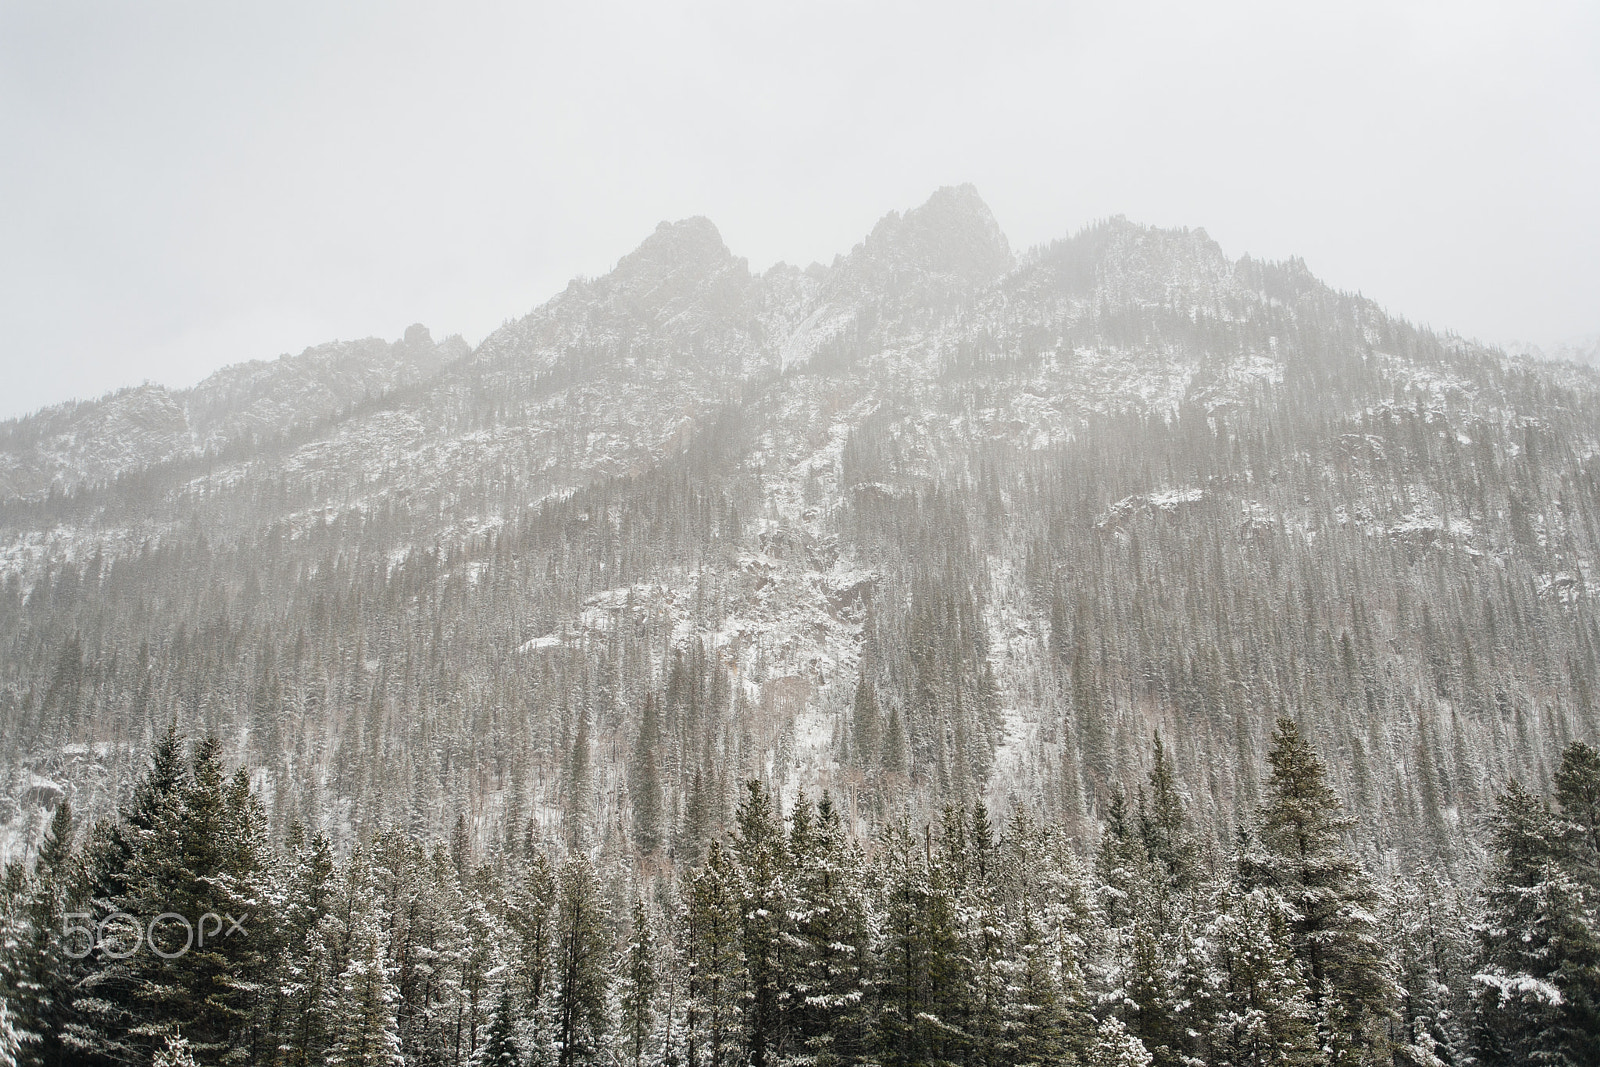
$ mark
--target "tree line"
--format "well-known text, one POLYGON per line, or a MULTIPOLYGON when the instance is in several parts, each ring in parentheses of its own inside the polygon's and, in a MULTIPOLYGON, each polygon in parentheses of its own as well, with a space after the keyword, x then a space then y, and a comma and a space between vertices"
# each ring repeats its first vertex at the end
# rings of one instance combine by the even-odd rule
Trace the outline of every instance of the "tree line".
POLYGON ((1482 884, 1469 892, 1427 872, 1383 881, 1356 859, 1327 768, 1290 718, 1277 720, 1257 815, 1229 841, 1198 830, 1158 734, 1145 780, 1130 793, 1114 789, 1098 840, 1083 842, 1019 805, 997 820, 980 802, 919 826, 898 818, 867 841, 850 834, 829 796, 796 795, 787 806, 759 778, 748 782, 729 829, 680 871, 607 843, 585 848, 540 838, 532 821, 520 840, 475 851, 463 820, 445 840, 430 841, 396 828, 370 833, 344 855, 300 825, 272 826, 244 768, 226 774, 219 744, 166 732, 117 817, 80 828, 63 800, 33 857, 8 865, 0 892, 0 1064, 215 1064, 684 1065, 690 1067, 863 1064, 900 1065, 1588 1064, 1600 1061, 1600 753, 1578 741, 1564 749, 1550 798, 1508 782, 1488 823, 1482 884))

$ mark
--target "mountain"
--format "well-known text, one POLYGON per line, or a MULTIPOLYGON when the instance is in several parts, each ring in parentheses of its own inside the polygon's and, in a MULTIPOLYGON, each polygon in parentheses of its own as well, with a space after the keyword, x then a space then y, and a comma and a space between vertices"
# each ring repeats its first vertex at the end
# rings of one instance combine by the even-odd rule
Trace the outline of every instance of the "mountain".
POLYGON ((225 367, 190 389, 175 391, 151 384, 120 390, 97 400, 58 405, 0 426, 0 497, 36 499, 53 491, 69 491, 181 460, 256 447, 335 418, 359 402, 422 379, 469 350, 458 336, 436 345, 425 327, 416 324, 393 345, 376 339, 329 343, 272 361, 254 361, 225 367))
POLYGON ((692 855, 730 819, 741 779, 760 776, 784 797, 827 790, 858 832, 951 802, 1025 803, 1089 835, 1118 791, 1142 783, 1158 730, 1199 819, 1229 834, 1254 812, 1274 720, 1288 715, 1325 756, 1369 861, 1472 864, 1462 836, 1509 776, 1544 785, 1563 743, 1597 736, 1600 376, 1416 328, 1364 298, 1328 289, 1301 263, 1231 259, 1201 230, 1158 230, 1113 218, 1046 246, 1015 252, 975 190, 963 185, 882 222, 832 265, 752 272, 704 218, 663 224, 606 276, 580 281, 472 348, 413 327, 401 341, 332 343, 272 362, 231 366, 186 392, 147 385, 0 425, 0 739, 12 840, 39 830, 46 798, 65 793, 98 811, 127 788, 153 738, 173 722, 249 762, 268 809, 347 838, 377 825, 437 829, 462 818, 479 841, 515 840, 526 826, 666 857, 692 855))
POLYGON ((1600 365, 1600 333, 1582 337, 1571 338, 1546 345, 1540 345, 1523 342, 1511 342, 1505 345, 1505 350, 1514 354, 1542 360, 1560 360, 1586 366, 1600 365))

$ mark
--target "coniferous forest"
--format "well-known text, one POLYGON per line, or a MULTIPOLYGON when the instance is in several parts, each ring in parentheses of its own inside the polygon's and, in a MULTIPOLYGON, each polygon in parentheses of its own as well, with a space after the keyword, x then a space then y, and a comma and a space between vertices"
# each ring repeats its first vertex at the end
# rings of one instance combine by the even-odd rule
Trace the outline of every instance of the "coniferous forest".
POLYGON ((749 781, 726 834, 675 876, 543 838, 532 823, 521 840, 475 851, 461 826, 445 841, 382 829, 344 856, 296 823, 275 839, 246 771, 226 772, 215 741, 164 736, 125 808, 77 836, 70 803, 59 804, 33 870, 10 866, 3 886, 5 1023, 0 1050, 18 1063, 481 1064, 987 1064, 1591 1064, 1600 1060, 1600 753, 1578 742, 1562 753, 1553 797, 1506 782, 1491 818, 1482 885, 1463 887, 1431 875, 1375 880, 1343 843, 1348 823, 1319 758, 1290 719, 1277 722, 1258 814, 1230 841, 1196 832, 1158 737, 1145 783, 1111 797, 1100 839, 1087 849, 1030 809, 948 808, 935 824, 892 821, 869 841, 847 832, 829 796, 798 796, 786 817, 760 780, 749 781))
POLYGON ((0 423, 0 1061, 40 1064, 898 1064, 1597 1064, 1600 1052, 1600 373, 1509 354, 1412 324, 1289 263, 1231 260, 1204 234, 1107 220, 1050 245, 1015 253, 972 188, 891 215, 832 264, 752 273, 704 218, 663 225, 604 277, 581 280, 473 348, 422 329, 224 369, 189 390, 147 385, 0 423))

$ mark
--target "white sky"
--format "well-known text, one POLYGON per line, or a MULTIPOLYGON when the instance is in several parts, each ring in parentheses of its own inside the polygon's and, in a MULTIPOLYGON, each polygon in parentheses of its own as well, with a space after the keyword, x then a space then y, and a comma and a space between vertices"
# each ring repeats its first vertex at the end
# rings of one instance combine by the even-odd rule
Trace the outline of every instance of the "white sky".
POLYGON ((1553 340, 1600 331, 1600 2, 1401 0, 1041 3, 835 2, 420 4, 0 1, 0 416, 146 379, 185 386, 224 363, 274 356, 333 338, 396 337, 413 321, 472 341, 541 303, 577 274, 601 274, 664 219, 704 213, 757 271, 781 259, 802 264, 849 250, 885 211, 915 206, 939 185, 974 181, 1017 248, 1047 241, 1111 213, 1154 224, 1204 226, 1229 255, 1300 256, 1330 284, 1363 291, 1411 319, 1490 339, 1553 340))

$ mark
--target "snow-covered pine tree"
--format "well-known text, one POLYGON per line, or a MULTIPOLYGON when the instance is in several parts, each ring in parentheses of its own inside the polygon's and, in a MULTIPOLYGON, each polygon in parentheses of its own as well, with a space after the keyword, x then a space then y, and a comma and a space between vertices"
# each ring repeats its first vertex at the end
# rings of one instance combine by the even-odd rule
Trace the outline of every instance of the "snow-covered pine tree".
POLYGON ((863 644, 851 716, 851 757, 857 769, 868 778, 881 763, 883 743, 883 727, 882 714, 876 692, 875 666, 869 637, 863 644))
POLYGON ((1092 1043, 1097 1023, 1090 1009, 1089 975, 1090 959, 1103 954, 1107 933, 1094 906, 1093 893, 1075 847, 1058 828, 1042 825, 1020 806, 1014 809, 1001 842, 1002 881, 1007 887, 1008 905, 1021 920, 1009 973, 1008 997, 1004 1012, 1009 1037, 1020 1063, 1084 1060, 1092 1043))
POLYGON ((631 909, 627 940, 622 956, 617 1000, 619 1009, 618 1024, 624 1054, 633 1067, 643 1067, 651 1048, 656 1018, 656 1001, 660 984, 659 964, 655 922, 643 900, 636 898, 631 909))
POLYGON ((554 974, 556 955, 556 910, 557 888, 555 873, 548 855, 530 838, 526 840, 516 869, 512 874, 506 918, 510 936, 507 948, 512 972, 510 981, 518 1001, 517 1012, 519 1045, 531 1063, 544 1064, 554 1058, 554 974))
POLYGON ((1098 1067, 1151 1067, 1152 1057, 1138 1037, 1129 1032, 1117 1017, 1111 1016, 1101 1022, 1088 1061, 1098 1067))
POLYGON ((866 1052, 869 936, 869 904, 862 881, 863 863, 858 846, 846 838, 837 809, 825 792, 814 808, 802 791, 792 811, 789 845, 793 868, 790 903, 794 942, 787 966, 794 997, 787 1007, 791 1040, 796 1056, 810 1056, 819 1066, 854 1061, 866 1052))
POLYGON ((318 1063, 325 1051, 327 1028, 327 991, 334 976, 329 974, 330 934, 335 921, 329 917, 335 889, 332 849, 321 833, 308 839, 303 826, 296 821, 286 833, 281 937, 282 951, 276 985, 274 1010, 277 1057, 287 1065, 318 1063))
POLYGON ((1320 1021, 1322 1040, 1336 1055, 1372 1054, 1387 1041, 1387 1026, 1398 992, 1382 937, 1380 897, 1366 872, 1346 849, 1342 838, 1351 820, 1341 815, 1338 799, 1327 781, 1326 770, 1291 718, 1278 718, 1268 758, 1272 768, 1265 785, 1267 795, 1260 814, 1256 846, 1240 856, 1240 875, 1245 888, 1267 887, 1276 891, 1294 911, 1289 927, 1290 942, 1306 976, 1320 1021))
POLYGON ((745 1046, 751 1067, 768 1067, 784 1051, 787 1036, 785 1026, 788 950, 792 938, 789 891, 790 859, 783 827, 769 790, 756 778, 747 783, 746 794, 735 815, 736 830, 731 847, 740 879, 743 948, 748 987, 745 1010, 745 1046))
POLYGON ((1274 889, 1259 886, 1246 891, 1226 882, 1216 889, 1211 917, 1204 931, 1210 987, 1202 1004, 1210 1010, 1202 1030, 1206 1052, 1204 1061, 1216 1067, 1266 1067, 1274 1065, 1321 1063, 1310 992, 1290 944, 1289 926, 1295 911, 1274 889))
POLYGON ((198 1067, 191 1045, 187 1039, 175 1033, 170 1033, 165 1036, 162 1046, 157 1048, 152 1057, 152 1067, 198 1067))
POLYGON ((18 1067, 18 1054, 22 1046, 22 1038, 16 1028, 13 1017, 4 998, 0 998, 0 1067, 18 1067))
POLYGON ((371 895, 371 884, 364 863, 356 862, 347 873, 345 889, 349 917, 344 966, 330 994, 330 1038, 326 1061, 331 1067, 388 1067, 403 1063, 396 1013, 397 993, 389 959, 384 919, 371 895))
MULTIPOLYGON (((1485 890, 1485 914, 1480 930, 1480 970, 1475 976, 1473 1039, 1478 1058, 1488 1066, 1543 1062, 1566 1065, 1596 1062, 1600 1057, 1600 1028, 1596 1019, 1596 989, 1600 987, 1600 925, 1596 922, 1593 892, 1580 877, 1577 849, 1585 846, 1582 824, 1552 813, 1546 801, 1513 781, 1499 800, 1491 821, 1493 861, 1485 890)), ((1569 748, 1558 783, 1579 810, 1586 790, 1586 752, 1569 748)))
POLYGON ((940 866, 932 862, 931 828, 916 836, 903 821, 884 833, 878 854, 884 898, 876 955, 878 968, 876 1033, 879 1042, 877 1061, 890 1067, 905 1067, 954 1059, 963 1037, 956 1023, 967 992, 959 987, 962 973, 954 894, 940 866))
POLYGON ((19 1047, 13 1052, 24 1065, 59 1062, 63 1054, 61 1036, 72 1017, 73 986, 83 967, 71 954, 84 949, 83 934, 66 934, 66 915, 82 911, 81 869, 72 847, 75 824, 71 802, 64 798, 57 805, 40 846, 32 872, 27 874, 20 863, 10 865, 0 886, 0 1001, 7 1002, 7 1023, 19 1047))
POLYGON ((946 809, 938 864, 951 875, 962 971, 952 992, 961 999, 953 1016, 964 1036, 963 1056, 980 1065, 1001 1062, 1007 1040, 1005 1022, 1007 968, 1014 932, 1004 912, 999 879, 1001 871, 997 840, 986 808, 980 801, 969 810, 946 809))
POLYGON ((685 943, 682 954, 687 961, 686 1056, 691 1067, 721 1067, 736 1062, 743 1030, 743 997, 747 976, 744 956, 739 875, 730 853, 718 841, 712 841, 705 864, 689 879, 683 929, 685 943))
POLYGON ((179 1030, 202 1058, 260 1054, 270 1039, 261 1025, 265 1013, 259 992, 271 986, 269 973, 276 941, 275 917, 256 904, 265 901, 265 816, 244 775, 224 781, 218 742, 209 738, 196 741, 185 772, 171 731, 123 818, 105 837, 94 858, 95 919, 111 918, 106 930, 114 938, 113 951, 96 950, 78 987, 82 1026, 69 1028, 68 1037, 84 1051, 110 1056, 150 1055, 157 1035, 179 1030))
POLYGON ((1580 741, 1574 741, 1563 751, 1561 763, 1554 780, 1555 796, 1565 828, 1574 876, 1600 893, 1600 752, 1580 741))
POLYGON ((495 1008, 486 1038, 473 1062, 475 1067, 521 1067, 522 1061, 515 1038, 514 1000, 509 989, 505 988, 502 992, 495 1008))
POLYGON ((644 699, 639 728, 630 765, 629 796, 633 818, 633 843, 639 854, 649 856, 665 845, 665 812, 661 763, 662 735, 659 711, 654 694, 648 692, 644 699))
POLYGON ((1391 887, 1387 942, 1394 957, 1401 996, 1392 1040, 1400 1048, 1414 1048, 1413 1058, 1422 1063, 1431 1054, 1447 1063, 1458 1063, 1470 1054, 1469 1026, 1477 944, 1473 929, 1476 919, 1472 902, 1435 872, 1421 872, 1413 878, 1397 880, 1391 887))
POLYGON ((1159 1067, 1182 1063, 1191 1053, 1201 1026, 1201 976, 1196 946, 1198 935, 1194 891, 1199 875, 1198 848, 1189 831, 1187 816, 1159 734, 1154 738, 1147 790, 1139 789, 1131 813, 1120 787, 1114 790, 1099 855, 1110 928, 1111 968, 1109 992, 1121 1018, 1146 1047, 1159 1067))
POLYGON ((574 855, 563 864, 558 881, 555 938, 556 987, 555 992, 555 1042, 559 1067, 585 1067, 600 1062, 609 1021, 606 1010, 612 956, 608 909, 594 867, 584 855, 574 855))

